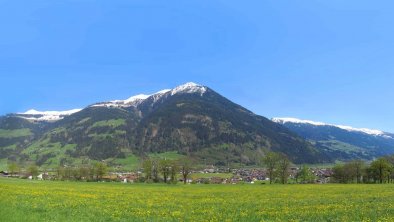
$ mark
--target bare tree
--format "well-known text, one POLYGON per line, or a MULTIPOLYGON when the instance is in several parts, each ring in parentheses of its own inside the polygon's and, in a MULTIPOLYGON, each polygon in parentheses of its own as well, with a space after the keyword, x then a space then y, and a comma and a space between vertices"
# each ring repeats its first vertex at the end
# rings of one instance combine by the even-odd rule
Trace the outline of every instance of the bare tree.
POLYGON ((185 185, 187 182, 188 177, 191 173, 192 169, 192 160, 189 158, 186 157, 179 160, 180 169, 182 176, 182 178, 185 185))

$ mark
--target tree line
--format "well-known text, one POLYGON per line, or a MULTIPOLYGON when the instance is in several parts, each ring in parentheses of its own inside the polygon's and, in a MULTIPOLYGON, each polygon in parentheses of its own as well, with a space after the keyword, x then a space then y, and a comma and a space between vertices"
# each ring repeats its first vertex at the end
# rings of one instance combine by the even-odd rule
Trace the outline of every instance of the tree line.
MULTIPOLYGON (((344 163, 336 164, 331 170, 331 178, 330 182, 339 183, 394 183, 394 155, 379 158, 371 162, 367 162, 362 160, 354 160, 344 163)), ((177 183, 179 176, 185 184, 193 168, 193 161, 189 158, 185 157, 178 160, 172 160, 146 157, 143 161, 141 165, 143 172, 138 179, 139 182, 153 183, 177 183)), ((267 152, 262 161, 266 174, 269 179, 269 183, 278 183, 287 184, 290 178, 297 183, 314 183, 317 178, 313 171, 309 167, 304 165, 296 171, 291 171, 291 166, 294 166, 285 154, 273 152, 267 152), (296 175, 290 175, 292 172, 296 175)), ((57 167, 51 179, 62 180, 93 181, 101 181, 108 173, 108 166, 103 162, 76 166, 61 166, 57 167)), ((8 163, 8 172, 11 177, 21 172, 21 168, 14 162, 8 163)), ((35 165, 31 165, 22 171, 27 175, 35 177, 39 174, 39 168, 35 165)))
POLYGON ((355 160, 342 164, 338 164, 333 167, 333 176, 334 182, 343 183, 394 183, 394 155, 379 158, 375 160, 368 164, 364 161, 360 160, 355 160))
POLYGON ((266 170, 266 176, 268 177, 270 185, 271 184, 276 182, 284 184, 287 184, 290 177, 294 178, 296 183, 313 183, 317 177, 313 173, 310 168, 305 165, 300 168, 295 175, 290 175, 290 168, 293 164, 286 155, 282 153, 272 152, 267 152, 265 156, 264 156, 262 160, 263 166, 266 170))
POLYGON ((192 171, 192 160, 188 158, 182 158, 178 160, 172 160, 153 158, 146 158, 143 162, 142 167, 144 172, 144 176, 140 179, 144 182, 149 183, 157 183, 161 182, 166 183, 177 183, 178 178, 177 178, 179 171, 182 178, 182 180, 186 185, 188 177, 192 171))
MULTIPOLYGON (((55 173, 51 179, 62 180, 67 180, 90 181, 97 181, 102 180, 104 176, 108 174, 108 166, 103 162, 99 162, 94 164, 86 164, 78 166, 62 166, 64 165, 59 166, 55 169, 55 173)), ((31 176, 36 179, 40 172, 38 167, 34 164, 30 165, 23 170, 17 163, 13 162, 8 164, 8 171, 10 176, 12 177, 19 174, 24 174, 18 177, 26 177, 31 176)))

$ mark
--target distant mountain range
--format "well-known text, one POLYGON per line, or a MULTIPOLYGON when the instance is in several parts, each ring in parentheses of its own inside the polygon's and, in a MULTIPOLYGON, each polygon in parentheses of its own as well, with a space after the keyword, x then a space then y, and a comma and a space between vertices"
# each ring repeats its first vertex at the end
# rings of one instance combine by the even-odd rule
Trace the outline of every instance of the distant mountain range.
POLYGON ((331 159, 340 160, 356 159, 356 158, 369 160, 383 155, 394 154, 394 134, 385 132, 378 130, 374 130, 363 128, 355 128, 348 126, 328 124, 306 120, 302 120, 294 118, 273 118, 272 121, 279 123, 296 133, 313 144, 318 149, 331 159))
POLYGON ((147 156, 157 155, 170 156, 189 156, 203 163, 226 166, 235 165, 259 165, 261 157, 268 151, 283 152, 295 163, 314 163, 331 162, 338 159, 362 158, 367 159, 393 152, 393 135, 378 131, 349 128, 293 119, 269 119, 255 114, 220 95, 208 87, 193 83, 187 83, 171 89, 166 89, 150 95, 141 94, 127 99, 96 103, 81 109, 75 109, 68 111, 49 111, 43 112, 32 110, 22 113, 10 114, 0 117, 0 162, 9 160, 24 163, 34 163, 48 167, 80 164, 92 161, 106 161, 113 166, 134 163, 147 156))
POLYGON ((275 123, 264 117, 257 115, 225 98, 208 87, 192 83, 188 83, 172 89, 163 90, 151 95, 137 95, 125 100, 117 100, 93 104, 83 109, 77 109, 61 112, 52 111, 42 112, 31 110, 25 113, 10 114, 0 118, 0 159, 6 159, 24 162, 34 161, 37 165, 52 166, 63 164, 74 164, 94 160, 100 161, 105 160, 113 164, 122 163, 130 159, 140 158, 156 153, 175 153, 179 155, 188 155, 207 164, 225 165, 236 164, 258 164, 264 153, 271 150, 286 153, 295 163, 306 163, 324 162, 325 158, 315 147, 285 127, 275 123))

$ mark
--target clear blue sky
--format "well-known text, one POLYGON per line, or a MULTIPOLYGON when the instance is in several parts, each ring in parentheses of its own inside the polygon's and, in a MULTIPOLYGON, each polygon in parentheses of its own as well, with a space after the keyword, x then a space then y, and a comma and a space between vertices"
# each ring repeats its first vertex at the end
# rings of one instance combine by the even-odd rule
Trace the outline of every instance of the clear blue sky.
POLYGON ((117 99, 125 99, 137 93, 150 93, 191 81, 206 85, 228 98, 261 115, 268 117, 293 117, 361 127, 375 128, 394 132, 394 25, 393 1, 333 0, 289 0, 285 1, 269 0, 243 1, 217 0, 158 1, 142 0, 92 1, 88 0, 62 1, 34 1, 2 0, 0 6, 0 115, 13 112, 22 112, 32 108, 40 110, 63 110, 83 107, 95 102, 117 99))

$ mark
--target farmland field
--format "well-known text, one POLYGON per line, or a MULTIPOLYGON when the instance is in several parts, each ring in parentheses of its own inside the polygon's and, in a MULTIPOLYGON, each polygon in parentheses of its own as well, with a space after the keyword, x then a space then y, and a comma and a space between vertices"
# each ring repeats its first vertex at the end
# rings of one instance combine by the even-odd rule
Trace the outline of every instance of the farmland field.
POLYGON ((394 185, 341 185, 337 184, 323 185, 188 185, 97 183, 36 181, 0 178, 0 215, 1 221, 394 221, 394 185))

